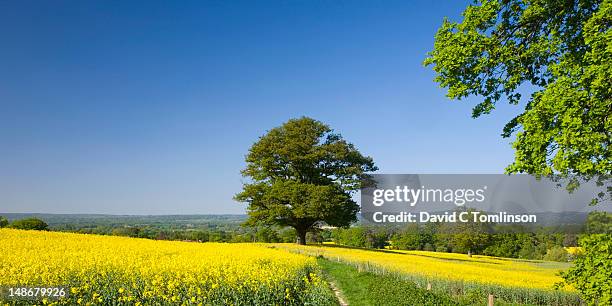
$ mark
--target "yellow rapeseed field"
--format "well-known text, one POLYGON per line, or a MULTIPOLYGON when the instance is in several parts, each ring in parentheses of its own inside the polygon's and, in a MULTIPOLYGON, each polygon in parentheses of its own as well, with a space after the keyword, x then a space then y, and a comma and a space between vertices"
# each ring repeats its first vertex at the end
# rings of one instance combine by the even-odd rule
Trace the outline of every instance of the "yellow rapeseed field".
POLYGON ((556 274, 561 270, 567 269, 568 264, 540 261, 532 261, 484 256, 448 253, 420 251, 375 251, 337 247, 300 246, 288 244, 278 244, 277 247, 300 253, 316 256, 320 255, 329 259, 342 261, 358 265, 368 264, 393 271, 435 279, 446 279, 452 281, 461 281, 491 285, 543 289, 553 289, 554 284, 563 280, 556 274))
POLYGON ((69 286, 69 298, 56 301, 44 299, 44 303, 108 305, 111 301, 127 304, 214 304, 237 305, 251 304, 270 305, 286 304, 303 305, 305 301, 326 304, 332 299, 325 283, 319 278, 316 262, 313 258, 253 244, 194 243, 65 233, 0 229, 0 286, 69 286))

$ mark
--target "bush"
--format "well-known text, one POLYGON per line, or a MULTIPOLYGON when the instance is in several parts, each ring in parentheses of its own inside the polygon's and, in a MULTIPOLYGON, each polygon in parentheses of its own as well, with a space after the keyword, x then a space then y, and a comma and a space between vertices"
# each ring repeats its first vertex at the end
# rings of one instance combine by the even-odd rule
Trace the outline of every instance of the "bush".
POLYGON ((140 229, 136 227, 117 227, 119 228, 115 228, 111 231, 111 235, 116 236, 139 237, 138 236, 139 232, 140 234, 140 229))
POLYGON ((567 271, 561 274, 567 283, 572 285, 579 290, 584 300, 590 305, 608 305, 612 304, 612 235, 608 234, 601 234, 597 235, 588 235, 581 238, 579 244, 583 248, 584 254, 578 256, 574 262, 574 266, 567 271))
POLYGON ((423 251, 434 251, 434 249, 433 245, 429 244, 431 243, 426 243, 423 247, 423 251))
POLYGON ((437 245, 435 251, 438 252, 447 252, 449 251, 447 247, 443 245, 437 245))
POLYGON ((555 246, 547 251, 543 258, 545 260, 552 261, 567 262, 569 257, 568 255, 569 255, 565 248, 559 246, 555 246))
POLYGON ((0 216, 0 228, 2 228, 8 226, 9 222, 8 221, 4 216, 0 216))
POLYGON ((36 218, 25 218, 27 219, 16 220, 11 223, 10 227, 15 229, 32 230, 47 230, 48 228, 48 224, 41 220, 36 218))

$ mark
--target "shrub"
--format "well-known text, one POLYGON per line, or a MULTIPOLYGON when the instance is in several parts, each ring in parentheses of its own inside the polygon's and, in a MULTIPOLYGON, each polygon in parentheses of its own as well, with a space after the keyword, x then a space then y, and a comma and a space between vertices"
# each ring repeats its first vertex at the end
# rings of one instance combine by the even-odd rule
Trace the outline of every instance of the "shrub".
POLYGON ((44 222, 44 221, 37 218, 28 218, 24 219, 16 220, 11 223, 10 227, 15 229, 32 230, 47 230, 48 228, 48 224, 44 222))
POLYGON ((545 254, 543 259, 545 260, 552 261, 567 262, 569 257, 568 255, 569 255, 565 248, 558 246, 556 246, 548 250, 546 254, 545 254))
POLYGON ((586 235, 580 239, 580 245, 585 253, 577 256, 573 266, 567 271, 561 274, 567 283, 572 285, 579 290, 584 300, 590 305, 608 305, 612 304, 612 235, 608 234, 586 235))
POLYGON ((0 228, 2 228, 8 226, 9 222, 8 221, 4 216, 0 216, 0 228))

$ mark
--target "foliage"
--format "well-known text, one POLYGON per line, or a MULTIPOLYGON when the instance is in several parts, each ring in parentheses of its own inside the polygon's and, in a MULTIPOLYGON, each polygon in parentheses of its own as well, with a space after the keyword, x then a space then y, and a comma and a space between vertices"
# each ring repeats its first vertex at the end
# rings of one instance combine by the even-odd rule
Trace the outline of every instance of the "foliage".
POLYGON ((599 212, 595 211, 588 214, 587 220, 587 232, 593 234, 604 233, 608 234, 612 234, 612 213, 603 211, 599 212))
POLYGON ((332 232, 332 237, 337 244, 345 245, 354 247, 373 248, 383 248, 386 246, 389 235, 385 229, 380 227, 366 227, 357 226, 346 229, 334 229, 332 232))
POLYGON ((0 228, 7 227, 9 223, 7 219, 4 216, 0 216, 0 228))
POLYGON ((256 242, 257 241, 269 243, 272 242, 279 242, 281 241, 277 231, 269 227, 265 227, 258 229, 255 235, 256 242))
POLYGON ((10 225, 10 227, 15 229, 32 230, 46 230, 48 229, 48 225, 44 221, 37 218, 25 218, 27 219, 22 219, 13 221, 10 225))
MULTIPOLYGON (((408 224, 400 230, 393 233, 391 237, 391 247, 395 249, 412 250, 423 250, 427 249, 433 251, 436 245, 434 235, 436 231, 436 227, 433 223, 429 223, 422 226, 415 224, 408 224)), ((447 251, 445 247, 443 251, 447 251)))
POLYGON ((366 172, 377 170, 370 157, 365 157, 351 144, 347 142, 338 134, 334 133, 329 126, 307 117, 292 119, 282 125, 271 130, 257 141, 250 149, 246 157, 247 166, 241 173, 252 181, 245 184, 241 193, 237 194, 235 198, 239 201, 248 203, 249 224, 254 225, 258 224, 288 226, 296 229, 300 243, 306 244, 306 233, 311 231, 323 222, 332 226, 346 227, 356 220, 356 214, 359 208, 350 195, 359 188, 366 172))
MULTIPOLYGON (((446 252, 480 254, 491 256, 527 259, 542 259, 552 248, 572 247, 577 246, 574 242, 575 234, 549 233, 543 229, 535 233, 528 233, 520 232, 518 228, 512 229, 518 232, 513 232, 509 229, 502 227, 490 230, 476 226, 447 224, 441 225, 433 223, 423 225, 409 224, 399 230, 394 231, 391 240, 391 248, 405 250, 416 250, 446 252), (495 230, 503 232, 495 234, 495 230)), ((568 261, 565 257, 548 255, 550 260, 568 261)), ((341 240, 337 240, 338 244, 353 246, 341 240)))
POLYGON ((38 232, 9 229, 0 229, 0 243, 5 251, 0 253, 0 286, 11 285, 36 286, 57 284, 69 286, 70 293, 68 298, 59 300, 59 304, 68 305, 86 304, 93 305, 229 305, 303 305, 308 304, 333 305, 335 301, 320 273, 314 258, 272 249, 258 244, 223 244, 211 243, 203 244, 183 242, 157 241, 144 239, 50 232, 38 232))
POLYGON ((588 178, 612 175, 612 162, 610 149, 612 144, 612 89, 612 54, 609 50, 612 39, 612 1, 552 1, 484 0, 477 6, 469 6, 463 13, 463 21, 458 23, 445 20, 435 36, 434 49, 424 63, 432 66, 437 75, 435 80, 448 90, 447 96, 457 100, 474 94, 485 99, 473 109, 473 117, 489 113, 503 97, 511 104, 518 104, 521 99, 521 85, 525 83, 532 93, 523 112, 509 122, 504 129, 503 136, 508 137, 517 131, 513 146, 515 150, 515 162, 506 169, 509 173, 520 172, 542 175, 578 176, 588 178))
MULTIPOLYGON (((488 245, 489 235, 486 234, 491 230, 487 224, 479 222, 474 222, 473 220, 469 220, 469 222, 451 223, 443 223, 436 231, 438 241, 445 241, 451 251, 457 253, 481 253, 484 248, 488 245)), ((473 212, 473 209, 468 210, 473 212)))
POLYGON ((611 282, 612 276, 612 236, 609 234, 595 234, 582 237, 580 241, 580 245, 584 250, 583 254, 578 256, 574 262, 574 266, 562 274, 566 282, 573 285, 581 292, 584 299, 591 305, 608 305, 612 304, 612 286, 611 282))
POLYGON ((558 246, 556 246, 546 251, 548 252, 544 255, 543 259, 549 261, 560 261, 558 262, 568 261, 569 255, 569 254, 565 248, 558 246))

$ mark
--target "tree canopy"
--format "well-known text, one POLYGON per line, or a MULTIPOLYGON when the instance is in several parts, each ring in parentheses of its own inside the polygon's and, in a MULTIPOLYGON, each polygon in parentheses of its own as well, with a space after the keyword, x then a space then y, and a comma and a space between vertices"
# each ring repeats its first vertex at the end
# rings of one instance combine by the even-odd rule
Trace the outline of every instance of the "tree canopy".
POLYGON ((368 172, 377 170, 372 158, 364 156, 350 143, 344 140, 340 134, 334 133, 329 126, 310 118, 303 117, 298 119, 292 119, 280 126, 269 131, 251 147, 246 157, 247 166, 242 172, 243 176, 250 178, 250 182, 244 184, 243 189, 235 198, 239 201, 248 203, 249 224, 258 224, 288 226, 296 229, 300 243, 304 244, 307 233, 323 222, 332 226, 347 226, 354 222, 359 208, 350 195, 361 187, 361 181, 368 172))
POLYGON ((48 224, 44 222, 44 221, 37 218, 25 218, 27 219, 22 219, 13 221, 10 225, 11 228, 29 230, 47 230, 48 228, 48 224))
POLYGON ((505 137, 516 136, 513 146, 515 150, 515 160, 506 170, 511 173, 523 172, 540 175, 560 174, 568 176, 575 175, 588 178, 612 174, 612 158, 610 147, 612 140, 612 54, 610 47, 612 40, 612 1, 548 1, 495 0, 480 2, 480 5, 470 6, 464 11, 462 23, 445 20, 435 36, 434 50, 430 52, 424 64, 433 66, 438 84, 447 89, 447 96, 453 99, 461 99, 473 95, 483 97, 483 101, 474 107, 472 117, 490 113, 501 99, 513 104, 525 103, 524 110, 508 122, 501 133, 505 137), (526 100, 521 97, 526 93, 530 94, 526 100))
MULTIPOLYGON (((474 95, 484 99, 473 108, 472 116, 477 117, 491 112, 499 101, 504 100, 512 104, 524 104, 525 108, 505 125, 502 137, 517 136, 513 143, 516 158, 505 170, 510 173, 526 173, 537 175, 568 177, 572 180, 567 189, 575 188, 581 179, 596 179, 608 189, 596 195, 601 199, 607 196, 612 198, 612 188, 607 181, 612 173, 612 0, 528 0, 486 0, 465 9, 461 23, 445 20, 435 36, 434 48, 424 63, 433 67, 436 74, 435 80, 446 90, 450 99, 460 99, 474 95), (529 98, 523 99, 525 92, 529 98)), ((610 271, 601 264, 610 262, 611 235, 584 236, 580 241, 586 255, 576 259, 574 266, 564 274, 564 279, 579 289, 589 304, 607 304, 612 300, 610 271)))

